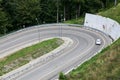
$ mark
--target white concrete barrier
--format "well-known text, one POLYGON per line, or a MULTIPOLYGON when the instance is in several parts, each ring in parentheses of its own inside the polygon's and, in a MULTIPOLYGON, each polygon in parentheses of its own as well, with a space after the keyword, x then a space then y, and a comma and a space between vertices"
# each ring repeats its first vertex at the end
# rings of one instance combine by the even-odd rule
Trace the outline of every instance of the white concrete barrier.
POLYGON ((117 40, 120 36, 120 24, 117 22, 109 18, 103 17, 99 15, 97 15, 86 13, 84 24, 85 27, 90 27, 101 31, 105 33, 110 36, 113 40, 117 40))

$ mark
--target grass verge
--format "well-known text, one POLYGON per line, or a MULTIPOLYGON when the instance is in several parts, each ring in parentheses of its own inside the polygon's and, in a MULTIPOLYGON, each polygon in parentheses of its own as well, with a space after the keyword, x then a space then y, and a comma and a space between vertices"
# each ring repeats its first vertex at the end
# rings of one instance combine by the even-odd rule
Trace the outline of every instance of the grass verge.
POLYGON ((64 22, 64 23, 73 24, 78 24, 82 25, 84 22, 84 18, 83 17, 79 17, 81 18, 69 20, 64 22))
POLYGON ((0 76, 2 76, 2 75, 11 71, 21 66, 26 64, 32 60, 37 58, 51 51, 60 46, 63 42, 63 40, 59 38, 54 38, 52 39, 46 40, 44 41, 29 47, 27 47, 16 52, 15 53, 8 56, 4 58, 0 59, 0 76))
POLYGON ((108 17, 115 20, 120 23, 120 3, 115 7, 111 8, 105 11, 99 12, 98 14, 103 16, 108 17))

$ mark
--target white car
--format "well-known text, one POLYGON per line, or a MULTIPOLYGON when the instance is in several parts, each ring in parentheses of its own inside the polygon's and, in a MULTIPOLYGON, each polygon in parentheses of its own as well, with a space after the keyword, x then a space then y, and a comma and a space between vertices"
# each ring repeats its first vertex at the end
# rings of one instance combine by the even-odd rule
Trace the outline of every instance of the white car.
POLYGON ((102 41, 101 43, 101 39, 97 39, 95 43, 97 45, 101 45, 102 41))

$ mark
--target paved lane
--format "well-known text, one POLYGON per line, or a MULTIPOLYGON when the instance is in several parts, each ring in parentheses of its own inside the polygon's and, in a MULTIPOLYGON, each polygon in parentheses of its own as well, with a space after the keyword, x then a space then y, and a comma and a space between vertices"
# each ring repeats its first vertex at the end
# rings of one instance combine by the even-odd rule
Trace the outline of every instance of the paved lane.
POLYGON ((67 48, 66 47, 63 51, 59 52, 62 53, 61 55, 55 58, 50 61, 46 62, 44 65, 40 66, 35 66, 34 69, 30 70, 29 73, 25 73, 22 75, 16 78, 16 80, 46 80, 53 79, 57 78, 59 73, 61 72, 65 72, 66 73, 70 70, 74 68, 85 61, 86 60, 90 58, 96 54, 100 49, 106 46, 110 43, 110 41, 109 37, 98 32, 94 32, 83 28, 73 27, 63 26, 59 25, 61 26, 42 27, 42 28, 35 27, 37 28, 30 29, 20 32, 17 34, 10 36, 7 37, 0 40, 0 56, 4 56, 9 54, 7 53, 11 53, 14 52, 19 49, 30 45, 27 44, 33 44, 34 42, 38 42, 38 41, 46 38, 55 37, 66 37, 70 38, 74 41, 72 45, 67 48), (100 46, 96 45, 95 46, 95 41, 98 37, 99 38, 102 40, 102 44, 100 46))

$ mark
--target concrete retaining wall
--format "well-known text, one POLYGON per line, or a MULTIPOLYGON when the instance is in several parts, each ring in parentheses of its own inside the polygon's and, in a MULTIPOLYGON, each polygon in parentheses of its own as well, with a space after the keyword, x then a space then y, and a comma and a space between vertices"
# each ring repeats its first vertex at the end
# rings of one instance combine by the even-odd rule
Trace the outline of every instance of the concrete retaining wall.
POLYGON ((103 17, 99 15, 97 15, 86 13, 84 24, 85 27, 90 27, 101 31, 105 33, 111 37, 112 38, 114 39, 112 40, 117 40, 120 36, 120 24, 117 22, 109 18, 103 17))

